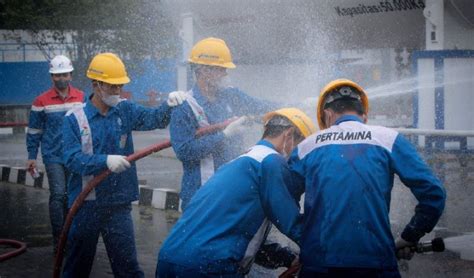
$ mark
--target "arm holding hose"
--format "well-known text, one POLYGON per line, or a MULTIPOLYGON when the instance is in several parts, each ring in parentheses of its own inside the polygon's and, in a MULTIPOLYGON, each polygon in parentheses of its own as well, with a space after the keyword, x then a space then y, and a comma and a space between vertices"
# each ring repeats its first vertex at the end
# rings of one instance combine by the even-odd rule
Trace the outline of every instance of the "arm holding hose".
POLYGON ((170 135, 173 148, 179 160, 184 161, 199 160, 207 156, 214 150, 216 145, 222 142, 225 138, 224 134, 220 131, 200 137, 196 137, 195 134, 199 127, 198 123, 190 107, 186 102, 182 105, 174 109, 172 113, 170 128, 170 135))
MULTIPOLYGON (((105 170, 91 180, 74 201, 69 211, 65 221, 58 246, 58 252, 55 259, 53 277, 59 278, 60 274, 66 241, 70 226, 71 226, 73 218, 90 192, 103 180, 112 172, 109 170, 105 170)), ((142 158, 152 153, 162 150, 171 146, 170 140, 165 141, 151 146, 132 154, 127 157, 127 161, 132 162, 142 158)), ((206 134, 211 134, 223 129, 232 122, 229 119, 228 121, 197 130, 196 136, 202 136, 206 134)), ((64 129, 69 128, 70 122, 67 123, 65 118, 64 129)), ((74 141, 74 133, 70 133, 70 140, 74 141)), ((79 130, 76 124, 77 135, 79 130)))
MULTIPOLYGON (((418 154, 415 149, 402 135, 398 135, 393 147, 391 156, 395 173, 399 175, 400 179, 412 192, 418 201, 414 215, 403 231, 399 240, 397 240, 397 250, 403 249, 407 250, 414 245, 427 233, 431 232, 438 221, 444 209, 446 197, 446 192, 439 179, 437 179, 428 166, 421 158, 418 154)), ((405 255, 401 254, 402 257, 409 259, 411 255, 405 255)))

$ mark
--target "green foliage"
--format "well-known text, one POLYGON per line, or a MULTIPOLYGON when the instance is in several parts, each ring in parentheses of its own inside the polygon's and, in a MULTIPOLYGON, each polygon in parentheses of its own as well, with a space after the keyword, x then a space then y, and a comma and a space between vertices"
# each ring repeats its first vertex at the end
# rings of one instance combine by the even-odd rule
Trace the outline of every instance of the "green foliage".
POLYGON ((46 45, 50 42, 64 42, 68 35, 72 36, 73 42, 81 53, 77 53, 78 57, 88 57, 100 51, 112 51, 129 58, 153 56, 151 57, 166 57, 175 55, 177 43, 177 31, 171 20, 163 13, 161 4, 157 1, 107 0, 98 1, 86 0, 0 0, 0 29, 16 29, 27 30, 38 40, 37 44, 46 45), (45 30, 50 30, 47 35, 41 33, 45 30))
MULTIPOLYGON (((39 0, 0 0, 0 29, 15 30, 26 30, 32 37, 35 43, 43 52, 45 56, 49 58, 53 44, 69 42, 67 46, 75 63, 76 69, 84 72, 88 63, 93 56, 100 52, 114 52, 126 60, 135 60, 147 57, 152 57, 157 59, 176 56, 178 43, 178 32, 171 19, 166 16, 160 1, 135 0, 39 0)), ((127 64, 127 68, 132 68, 134 64, 127 64)), ((21 37, 13 38, 20 42, 21 37)))

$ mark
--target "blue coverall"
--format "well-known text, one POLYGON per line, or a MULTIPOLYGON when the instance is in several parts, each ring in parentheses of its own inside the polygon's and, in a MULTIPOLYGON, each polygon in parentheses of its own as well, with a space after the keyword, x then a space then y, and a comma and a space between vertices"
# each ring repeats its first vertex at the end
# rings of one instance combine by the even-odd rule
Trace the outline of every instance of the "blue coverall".
MULTIPOLYGON (((103 237, 114 275, 118 277, 143 277, 143 273, 139 267, 136 255, 133 227, 131 216, 131 202, 138 199, 138 184, 136 166, 132 161, 130 168, 118 174, 112 173, 96 187, 75 217, 68 237, 68 254, 63 273, 63 277, 87 277, 91 270, 99 234, 103 237)), ((96 175, 107 169, 107 155, 119 155, 128 156, 134 152, 132 136, 132 130, 149 130, 166 127, 170 119, 171 108, 165 103, 156 109, 146 108, 123 99, 116 107, 110 107, 106 115, 102 115, 90 100, 85 104, 84 111, 90 126, 86 129, 78 127, 78 121, 72 111, 68 112, 64 122, 63 132, 64 142, 64 160, 65 164, 71 172, 71 178, 69 182, 69 206, 71 206, 85 185, 82 181, 83 176, 96 175), (85 129, 92 134, 93 154, 82 153, 81 145, 81 136, 85 136, 85 129)))
MULTIPOLYGON (((227 139, 222 132, 219 132, 197 138, 195 134, 200 125, 187 101, 173 110, 170 126, 171 143, 178 159, 182 162, 183 170, 183 174, 180 197, 182 201, 181 208, 184 210, 191 198, 201 186, 201 174, 204 170, 212 172, 224 163, 237 156, 241 150, 241 143, 242 139, 239 135, 231 139, 227 139), (214 164, 212 169, 203 169, 200 167, 212 167, 212 165, 204 165, 203 160, 207 155, 212 155, 214 164)), ((210 125, 222 122, 234 116, 251 115, 258 115, 272 110, 273 104, 256 99, 247 95, 236 88, 228 88, 217 93, 216 99, 212 102, 202 95, 198 87, 194 86, 192 89, 192 93, 197 102, 202 107, 210 125)))
POLYGON ((311 277, 330 274, 354 277, 399 277, 394 241, 392 236, 389 218, 390 199, 395 173, 399 176, 401 181, 408 186, 418 201, 413 217, 402 233, 402 238, 411 242, 416 242, 426 233, 431 231, 440 217, 445 205, 445 191, 441 183, 419 156, 414 148, 404 137, 394 130, 380 126, 372 126, 362 123, 359 117, 352 115, 344 115, 338 119, 334 125, 309 137, 299 144, 290 157, 289 164, 293 173, 296 187, 289 190, 294 194, 300 195, 305 191, 304 216, 305 220, 301 248, 300 260, 303 265, 300 277, 311 277))
POLYGON ((298 244, 301 234, 302 220, 297 203, 287 190, 292 181, 286 160, 276 151, 271 143, 265 140, 261 140, 246 153, 224 165, 196 192, 189 205, 171 231, 159 252, 156 276, 164 278, 169 277, 242 277, 248 269, 257 251, 266 237, 270 222, 274 223, 279 230, 298 244))

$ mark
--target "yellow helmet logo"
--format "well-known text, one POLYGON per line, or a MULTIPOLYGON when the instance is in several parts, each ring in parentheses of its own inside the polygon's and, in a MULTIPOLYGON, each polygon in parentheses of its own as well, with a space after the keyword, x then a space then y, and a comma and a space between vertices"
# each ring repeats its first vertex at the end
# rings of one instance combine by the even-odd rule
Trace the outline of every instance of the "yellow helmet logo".
POLYGON ((232 61, 232 57, 229 49, 224 41, 220 39, 211 37, 202 40, 195 44, 191 51, 190 58, 189 56, 188 62, 196 64, 221 67, 228 68, 235 68, 236 66, 232 61))
POLYGON ((118 85, 125 84, 130 82, 125 66, 121 59, 116 55, 112 53, 100 53, 93 58, 91 62, 87 71, 87 77, 91 79, 101 81, 110 84, 118 85))

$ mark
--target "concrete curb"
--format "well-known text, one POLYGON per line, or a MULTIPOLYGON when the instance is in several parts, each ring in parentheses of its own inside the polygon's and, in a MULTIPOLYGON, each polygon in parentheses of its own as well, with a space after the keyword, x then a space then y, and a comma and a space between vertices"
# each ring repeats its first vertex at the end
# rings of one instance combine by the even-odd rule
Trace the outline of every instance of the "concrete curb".
MULTIPOLYGON (((158 209, 165 209, 178 210, 179 206, 179 194, 175 189, 161 188, 153 188, 146 185, 139 185, 139 201, 133 202, 133 204, 144 206, 151 206, 158 209)), ((49 185, 46 173, 40 171, 40 177, 34 180, 25 167, 11 167, 7 165, 0 164, 1 181, 38 188, 48 189, 49 185)))
POLYGON ((158 209, 165 209, 178 210, 179 206, 179 194, 176 190, 165 188, 154 188, 144 185, 139 185, 139 199, 138 204, 145 206, 151 206, 158 209))
POLYGON ((49 185, 47 177, 43 171, 39 171, 40 177, 34 180, 31 175, 30 175, 25 167, 11 167, 7 165, 0 165, 1 173, 1 181, 19 184, 33 187, 38 188, 43 188, 48 189, 49 185))

